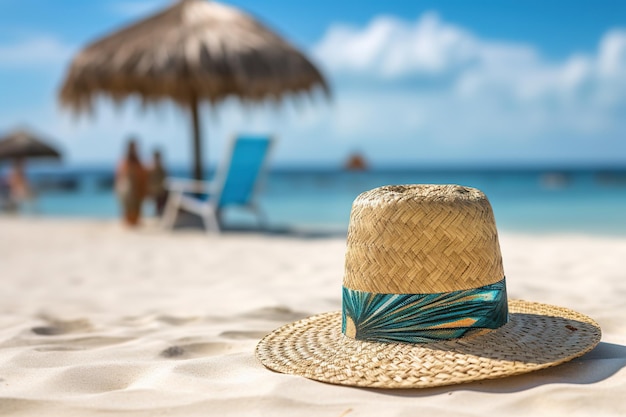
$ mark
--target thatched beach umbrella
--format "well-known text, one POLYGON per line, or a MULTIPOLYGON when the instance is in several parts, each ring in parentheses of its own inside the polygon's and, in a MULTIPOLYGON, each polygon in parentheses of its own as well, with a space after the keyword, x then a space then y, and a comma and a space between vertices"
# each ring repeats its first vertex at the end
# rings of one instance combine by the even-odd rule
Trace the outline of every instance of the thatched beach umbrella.
POLYGON ((12 132, 0 139, 0 160, 5 159, 45 158, 59 159, 61 156, 59 151, 31 132, 21 129, 12 132))
POLYGON ((202 176, 201 146, 198 107, 203 100, 215 105, 231 95, 245 102, 257 102, 267 99, 281 100, 284 95, 301 93, 319 87, 328 94, 328 86, 320 72, 296 48, 250 16, 236 9, 219 3, 202 0, 181 0, 161 12, 90 44, 74 58, 60 93, 61 104, 76 111, 91 111, 96 95, 110 96, 116 102, 133 95, 139 95, 145 103, 153 103, 167 98, 189 110, 193 126, 194 160, 194 176, 199 180, 202 176))

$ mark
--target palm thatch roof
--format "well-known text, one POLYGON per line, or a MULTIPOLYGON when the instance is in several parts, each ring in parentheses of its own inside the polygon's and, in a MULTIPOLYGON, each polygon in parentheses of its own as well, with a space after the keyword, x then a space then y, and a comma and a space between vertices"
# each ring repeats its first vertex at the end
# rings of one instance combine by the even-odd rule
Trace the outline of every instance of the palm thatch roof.
POLYGON ((59 151, 41 139, 37 137, 31 132, 19 129, 12 132, 0 139, 0 159, 44 158, 50 158, 59 159, 61 155, 59 151))
POLYGON ((232 95, 243 101, 255 102, 266 99, 280 99, 284 94, 304 92, 318 87, 328 94, 329 88, 322 75, 308 59, 289 43, 250 16, 236 9, 219 3, 202 0, 181 0, 161 12, 89 45, 74 58, 60 93, 60 104, 76 111, 91 111, 94 98, 98 95, 108 96, 118 101, 137 93, 147 104, 169 98, 183 106, 193 106, 196 102, 206 100, 214 104, 232 95))

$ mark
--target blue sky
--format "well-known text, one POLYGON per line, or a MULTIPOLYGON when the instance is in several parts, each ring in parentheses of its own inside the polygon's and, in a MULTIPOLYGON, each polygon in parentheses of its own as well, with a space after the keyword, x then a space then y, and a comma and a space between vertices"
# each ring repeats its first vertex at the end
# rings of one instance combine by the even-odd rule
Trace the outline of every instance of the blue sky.
MULTIPOLYGON (((626 165, 626 1, 577 1, 561 2, 497 0, 469 1, 319 1, 306 3, 281 0, 259 2, 240 0, 229 3, 257 16, 301 48, 323 69, 335 90, 332 103, 319 99, 296 110, 289 103, 278 111, 265 107, 244 111, 232 99, 217 109, 203 108, 203 121, 208 157, 212 163, 221 158, 227 138, 238 132, 274 133, 280 140, 274 157, 277 164, 339 165, 351 151, 362 151, 374 165, 581 165, 626 165)), ((71 164, 110 164, 117 158, 128 134, 138 134, 145 153, 155 147, 162 147, 170 164, 187 165, 190 160, 190 135, 188 115, 168 104, 143 114, 133 99, 118 110, 105 100, 98 104, 95 117, 76 120, 57 107, 56 94, 69 60, 86 42, 170 3, 162 0, 59 1, 31 0, 0 0, 0 133, 25 124, 57 140, 71 164)))

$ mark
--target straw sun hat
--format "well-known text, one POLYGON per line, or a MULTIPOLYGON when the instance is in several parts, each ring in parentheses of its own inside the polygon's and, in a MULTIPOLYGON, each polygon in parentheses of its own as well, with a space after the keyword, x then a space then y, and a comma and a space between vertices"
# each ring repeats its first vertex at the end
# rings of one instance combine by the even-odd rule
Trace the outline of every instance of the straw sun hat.
POLYGON ((381 187, 361 194, 353 204, 348 235, 343 288, 343 311, 320 314, 280 327, 260 341, 256 349, 257 358, 269 369, 334 384, 384 388, 425 388, 521 374, 566 362, 591 350, 600 342, 601 332, 598 324, 587 316, 565 308, 532 302, 507 300, 505 281, 496 227, 491 207, 485 195, 476 189, 452 185, 409 185, 381 187))

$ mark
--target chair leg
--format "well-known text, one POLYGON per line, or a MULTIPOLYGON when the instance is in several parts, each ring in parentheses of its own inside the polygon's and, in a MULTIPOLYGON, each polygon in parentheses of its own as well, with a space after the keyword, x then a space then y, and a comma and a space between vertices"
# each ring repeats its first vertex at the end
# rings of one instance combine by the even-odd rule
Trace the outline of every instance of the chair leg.
POLYGON ((212 207, 206 209, 202 217, 207 233, 210 234, 213 232, 220 233, 221 231, 219 221, 219 217, 216 210, 212 207))
POLYGON ((178 193, 170 193, 168 197, 162 217, 161 222, 162 227, 167 229, 171 229, 174 227, 177 216, 180 206, 182 195, 178 193))
POLYGON ((268 227, 268 219, 264 211, 262 211, 259 207, 255 205, 256 206, 252 206, 252 209, 255 213, 257 217, 258 221, 258 225, 260 229, 266 230, 268 227))
POLYGON ((263 230, 267 230, 268 221, 264 211, 259 208, 256 204, 248 205, 248 209, 255 214, 256 214, 257 222, 259 229, 263 230))

